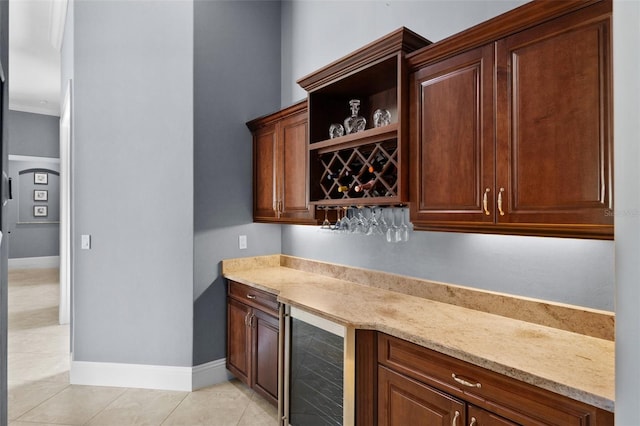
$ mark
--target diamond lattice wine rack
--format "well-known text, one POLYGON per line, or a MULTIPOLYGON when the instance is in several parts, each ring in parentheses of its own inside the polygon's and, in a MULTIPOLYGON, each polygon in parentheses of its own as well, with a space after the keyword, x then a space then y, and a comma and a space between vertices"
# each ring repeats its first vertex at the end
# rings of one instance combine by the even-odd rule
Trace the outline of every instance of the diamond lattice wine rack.
POLYGON ((400 29, 299 80, 299 84, 308 92, 309 122, 309 190, 311 204, 330 206, 361 205, 385 205, 408 203, 408 142, 409 138, 408 115, 408 76, 405 65, 405 55, 429 44, 427 40, 405 28, 400 29), (348 132, 351 122, 348 117, 363 117, 367 124, 353 133, 348 132), (383 110, 388 121, 381 123, 375 120, 377 110, 383 110), (346 130, 343 134, 334 130, 343 124, 346 130), (358 108, 355 112, 349 108, 354 106, 354 99, 358 108))

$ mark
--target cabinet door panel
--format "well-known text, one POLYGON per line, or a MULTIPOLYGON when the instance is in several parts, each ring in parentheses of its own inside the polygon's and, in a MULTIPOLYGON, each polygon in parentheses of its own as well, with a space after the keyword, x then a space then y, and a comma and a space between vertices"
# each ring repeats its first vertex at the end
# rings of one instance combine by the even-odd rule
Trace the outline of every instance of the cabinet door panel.
POLYGON ((307 144, 308 124, 305 112, 283 119, 280 126, 281 143, 280 141, 278 156, 281 160, 281 171, 282 181, 279 185, 281 191, 282 217, 313 219, 313 209, 309 207, 308 198, 308 155, 307 144))
POLYGON ((227 368, 242 381, 248 384, 250 379, 250 342, 251 338, 246 321, 250 311, 249 307, 231 298, 227 298, 227 364, 227 368))
POLYGON ((485 46, 426 67, 415 73, 411 80, 411 114, 414 120, 412 127, 412 221, 417 222, 444 222, 448 221, 493 222, 494 151, 493 110, 493 69, 494 55, 492 46, 485 46), (487 187, 488 214, 483 207, 483 196, 487 187))
POLYGON ((379 365, 378 374, 378 390, 379 394, 378 403, 378 425, 383 426, 403 426, 410 425, 414 426, 463 425, 465 420, 465 407, 464 403, 444 393, 399 374, 379 365))
POLYGON ((275 205, 276 197, 276 180, 275 176, 276 164, 276 126, 272 125, 265 128, 261 129, 254 134, 254 220, 267 219, 272 219, 276 217, 275 205))
POLYGON ((278 391, 278 349, 279 327, 278 319, 258 310, 254 310, 252 322, 253 344, 253 380, 252 387, 273 403, 277 405, 278 391))
POLYGON ((497 46, 498 76, 498 125, 497 144, 499 153, 497 187, 505 189, 505 215, 499 218, 499 222, 520 223, 572 224, 612 224, 612 214, 606 212, 612 208, 612 175, 610 121, 610 97, 609 18, 589 22, 586 12, 571 15, 531 29, 499 41, 497 46))

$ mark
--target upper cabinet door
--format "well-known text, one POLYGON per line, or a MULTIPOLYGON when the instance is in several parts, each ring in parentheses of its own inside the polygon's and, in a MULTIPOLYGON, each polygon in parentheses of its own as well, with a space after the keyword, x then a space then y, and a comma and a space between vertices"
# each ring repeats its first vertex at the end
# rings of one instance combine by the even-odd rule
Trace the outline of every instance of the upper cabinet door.
POLYGON ((410 83, 411 127, 411 154, 412 222, 417 225, 426 223, 430 225, 449 222, 470 223, 494 222, 494 86, 494 45, 488 45, 455 56, 423 68, 412 75, 410 83))
POLYGON ((308 130, 307 109, 295 115, 283 119, 280 123, 281 140, 278 146, 278 156, 281 166, 280 200, 281 204, 281 217, 305 219, 310 221, 314 220, 314 209, 309 205, 308 188, 308 151, 307 146, 308 130))
POLYGON ((274 124, 262 128, 256 131, 253 136, 254 162, 254 220, 270 220, 275 219, 277 215, 276 196, 277 191, 276 186, 276 158, 277 126, 274 124))
MULTIPOLYGON (((554 20, 508 37, 497 42, 497 169, 496 190, 501 199, 503 215, 497 214, 498 223, 558 225, 570 230, 573 225, 593 225, 595 234, 599 225, 612 225, 612 172, 610 14, 605 14, 596 6, 554 20)), ((612 228, 604 226, 603 232, 612 233, 612 228)))

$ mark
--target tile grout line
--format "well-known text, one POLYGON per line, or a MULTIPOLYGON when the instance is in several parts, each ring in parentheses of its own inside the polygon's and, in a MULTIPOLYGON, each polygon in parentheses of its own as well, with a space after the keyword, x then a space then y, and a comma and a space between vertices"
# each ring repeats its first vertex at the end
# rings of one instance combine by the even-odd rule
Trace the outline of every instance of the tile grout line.
POLYGON ((169 418, 180 406, 193 391, 189 392, 187 392, 180 402, 177 404, 176 405, 167 415, 159 424, 159 426, 162 426, 169 418))

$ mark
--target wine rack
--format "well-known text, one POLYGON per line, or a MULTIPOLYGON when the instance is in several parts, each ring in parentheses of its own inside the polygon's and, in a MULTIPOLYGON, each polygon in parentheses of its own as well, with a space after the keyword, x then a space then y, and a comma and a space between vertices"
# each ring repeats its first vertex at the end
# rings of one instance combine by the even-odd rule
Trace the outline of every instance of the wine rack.
POLYGON ((408 143, 409 137, 408 108, 408 76, 405 60, 406 55, 429 44, 428 40, 405 28, 401 28, 297 81, 308 93, 309 119, 309 187, 310 203, 322 206, 373 205, 387 205, 408 203, 408 143), (350 100, 357 100, 359 104, 358 116, 366 119, 365 130, 336 137, 329 130, 344 122, 349 115, 350 100), (381 126, 372 119, 377 110, 386 110, 389 115, 388 124, 381 126))
POLYGON ((312 176, 316 176, 317 184, 313 186, 312 202, 319 204, 335 205, 350 204, 380 204, 393 203, 398 197, 398 149, 397 138, 368 144, 335 150, 320 150, 316 151, 317 159, 312 176))

